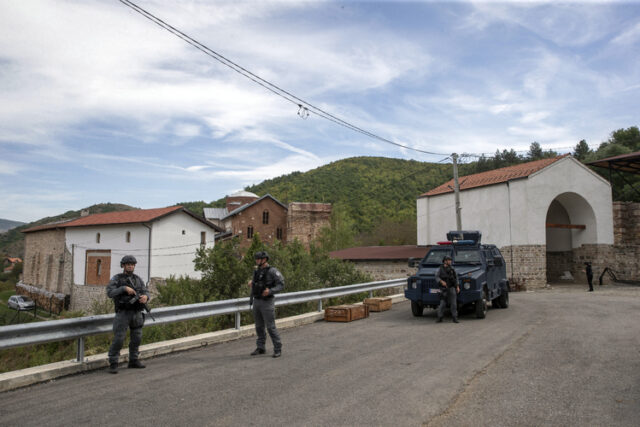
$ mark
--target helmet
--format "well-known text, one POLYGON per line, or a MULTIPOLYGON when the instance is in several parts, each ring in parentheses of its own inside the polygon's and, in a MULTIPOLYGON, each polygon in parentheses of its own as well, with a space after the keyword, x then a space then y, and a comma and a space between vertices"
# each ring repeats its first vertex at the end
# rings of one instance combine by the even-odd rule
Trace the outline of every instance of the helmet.
POLYGON ((269 260, 269 256, 267 252, 265 251, 259 251, 254 254, 254 259, 261 259, 265 258, 268 260, 269 260))
POLYGON ((443 258, 443 262, 447 260, 451 260, 452 259, 450 255, 445 255, 443 258))
POLYGON ((137 264, 137 261, 135 257, 131 255, 126 255, 121 259, 120 266, 123 267, 124 267, 125 264, 137 264))

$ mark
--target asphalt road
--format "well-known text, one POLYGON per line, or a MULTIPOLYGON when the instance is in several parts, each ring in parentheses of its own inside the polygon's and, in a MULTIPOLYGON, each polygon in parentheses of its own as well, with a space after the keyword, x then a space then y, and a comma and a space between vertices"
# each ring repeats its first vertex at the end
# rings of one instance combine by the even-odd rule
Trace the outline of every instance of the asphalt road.
POLYGON ((139 423, 154 425, 400 425, 404 426, 477 425, 637 425, 640 413, 640 287, 608 286, 585 293, 586 286, 512 294, 510 309, 490 309, 486 319, 479 320, 472 314, 462 315, 460 325, 449 321, 436 325, 434 312, 426 309, 424 318, 413 318, 408 302, 394 305, 391 311, 371 314, 370 318, 346 324, 322 322, 282 331, 283 357, 276 359, 266 356, 250 357, 255 340, 245 339, 147 360, 147 370, 121 369, 118 375, 95 371, 0 394, 0 425, 117 425, 139 423))

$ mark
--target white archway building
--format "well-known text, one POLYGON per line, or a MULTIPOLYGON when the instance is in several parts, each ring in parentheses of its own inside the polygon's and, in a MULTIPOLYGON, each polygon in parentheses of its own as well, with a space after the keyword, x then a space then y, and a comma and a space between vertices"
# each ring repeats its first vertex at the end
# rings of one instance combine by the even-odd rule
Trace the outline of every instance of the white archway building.
MULTIPOLYGON (((607 181, 569 155, 563 155, 459 178, 462 228, 482 231, 483 242, 497 244, 507 261, 509 276, 530 286, 542 286, 566 271, 579 272, 581 263, 604 254, 614 243, 611 187, 607 181)), ((446 232, 456 228, 453 180, 419 196, 417 200, 417 236, 419 245, 430 245, 445 239, 446 232)))

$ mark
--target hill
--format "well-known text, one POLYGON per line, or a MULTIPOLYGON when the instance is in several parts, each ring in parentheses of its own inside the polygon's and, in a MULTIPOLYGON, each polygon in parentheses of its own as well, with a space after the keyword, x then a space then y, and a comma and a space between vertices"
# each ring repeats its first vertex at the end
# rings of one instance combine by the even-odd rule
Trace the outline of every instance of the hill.
POLYGON ((0 219, 0 233, 3 232, 7 231, 11 229, 25 224, 24 222, 15 221, 3 219, 0 219))
POLYGON ((76 211, 71 210, 57 216, 47 217, 34 222, 29 223, 13 228, 6 232, 0 234, 0 255, 4 254, 9 256, 24 257, 24 234, 20 231, 34 226, 76 218, 80 217, 82 210, 88 210, 90 214, 137 209, 130 206, 122 204, 103 203, 98 204, 76 211))
MULTIPOLYGON (((416 237, 416 197, 452 178, 452 168, 450 164, 428 163, 411 160, 377 157, 356 157, 339 160, 303 173, 297 172, 264 181, 244 189, 262 196, 268 193, 284 203, 295 202, 316 202, 333 203, 334 209, 353 222, 357 244, 367 245, 390 244, 414 244, 416 237)), ((200 216, 204 207, 224 207, 224 198, 210 203, 201 202, 185 202, 179 203, 200 216)))

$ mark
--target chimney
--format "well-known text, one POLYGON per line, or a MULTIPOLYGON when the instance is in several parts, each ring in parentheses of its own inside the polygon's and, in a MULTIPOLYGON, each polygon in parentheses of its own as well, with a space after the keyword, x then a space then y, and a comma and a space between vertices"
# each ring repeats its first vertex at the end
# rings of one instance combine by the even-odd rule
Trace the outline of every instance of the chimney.
POLYGON ((81 217, 85 217, 89 215, 89 210, 87 209, 83 209, 85 210, 82 210, 80 215, 81 217))

